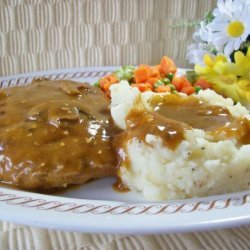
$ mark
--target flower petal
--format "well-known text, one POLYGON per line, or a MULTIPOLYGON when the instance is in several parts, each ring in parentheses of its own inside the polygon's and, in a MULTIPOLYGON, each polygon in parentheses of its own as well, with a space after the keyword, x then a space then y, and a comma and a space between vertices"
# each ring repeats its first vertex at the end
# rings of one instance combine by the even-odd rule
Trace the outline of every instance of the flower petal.
POLYGON ((214 62, 211 56, 207 54, 206 55, 205 53, 204 57, 203 61, 204 59, 204 64, 210 67, 212 67, 214 64, 214 62))
POLYGON ((245 55, 242 53, 244 52, 238 51, 234 54, 235 63, 241 65, 242 64, 243 65, 246 61, 245 55))
POLYGON ((222 36, 218 37, 214 39, 214 43, 216 47, 219 51, 222 51, 225 45, 226 45, 229 40, 230 39, 226 36, 222 36))
POLYGON ((234 41, 234 50, 238 50, 239 49, 242 42, 242 39, 240 38, 236 39, 234 41))
POLYGON ((247 55, 246 55, 249 59, 250 57, 250 46, 247 51, 247 55))
POLYGON ((233 48, 234 44, 233 40, 230 40, 227 44, 224 49, 224 53, 226 56, 230 56, 230 54, 235 50, 233 48))

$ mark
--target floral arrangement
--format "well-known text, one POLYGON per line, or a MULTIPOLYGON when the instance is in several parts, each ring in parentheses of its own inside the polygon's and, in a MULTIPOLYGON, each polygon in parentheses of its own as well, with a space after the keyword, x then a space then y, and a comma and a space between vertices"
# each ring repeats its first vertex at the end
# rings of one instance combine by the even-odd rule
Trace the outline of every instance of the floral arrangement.
POLYGON ((194 68, 198 78, 208 80, 214 90, 226 97, 230 97, 236 102, 240 102, 250 108, 250 0, 218 0, 216 8, 208 13, 205 18, 196 27, 193 36, 194 43, 188 47, 187 58, 189 62, 195 64, 194 68))
POLYGON ((189 46, 188 50, 187 57, 190 63, 196 64, 200 64, 203 62, 203 58, 206 53, 212 56, 221 55, 226 56, 229 61, 233 61, 233 56, 236 51, 242 51, 244 54, 250 45, 250 0, 218 0, 217 7, 212 11, 208 12, 204 20, 201 21, 196 27, 195 31, 193 35, 193 39, 195 43, 189 46))

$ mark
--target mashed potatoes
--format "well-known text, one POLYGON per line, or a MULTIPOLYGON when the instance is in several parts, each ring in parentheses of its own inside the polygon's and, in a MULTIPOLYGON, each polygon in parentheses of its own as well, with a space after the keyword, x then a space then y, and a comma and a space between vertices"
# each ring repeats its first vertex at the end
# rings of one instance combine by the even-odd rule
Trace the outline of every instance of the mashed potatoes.
MULTIPOLYGON (((146 199, 151 200, 159 200, 174 199, 225 193, 243 190, 250 187, 250 143, 239 143, 237 136, 233 137, 223 137, 225 131, 221 131, 220 136, 215 139, 208 131, 191 127, 187 127, 184 131, 184 137, 175 148, 168 147, 161 137, 160 137, 152 131, 148 131, 144 140, 134 137, 124 143, 120 142, 121 147, 118 152, 120 156, 121 162, 119 170, 119 175, 123 183, 132 190, 142 192, 146 199)), ((142 93, 136 88, 131 88, 125 80, 120 83, 111 87, 111 114, 116 124, 121 128, 126 130, 128 126, 126 123, 127 116, 135 107, 152 111, 153 108, 149 101, 152 97, 159 94, 148 92, 142 93)), ((248 111, 241 104, 234 105, 232 99, 225 99, 211 90, 199 91, 197 98, 203 102, 210 105, 219 105, 227 108, 234 118, 245 118, 249 127, 250 116, 248 111)))

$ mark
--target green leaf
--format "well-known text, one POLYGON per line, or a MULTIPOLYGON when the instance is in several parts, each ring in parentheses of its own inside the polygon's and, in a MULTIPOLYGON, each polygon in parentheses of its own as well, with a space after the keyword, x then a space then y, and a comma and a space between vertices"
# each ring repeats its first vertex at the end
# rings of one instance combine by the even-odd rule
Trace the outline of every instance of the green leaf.
POLYGON ((212 22, 214 19, 213 11, 211 10, 206 13, 204 21, 206 25, 212 22))

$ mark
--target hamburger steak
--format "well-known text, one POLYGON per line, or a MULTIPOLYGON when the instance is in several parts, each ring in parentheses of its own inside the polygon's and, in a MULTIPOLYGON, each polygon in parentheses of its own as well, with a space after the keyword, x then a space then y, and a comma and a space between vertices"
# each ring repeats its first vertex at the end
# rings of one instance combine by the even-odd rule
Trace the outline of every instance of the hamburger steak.
POLYGON ((98 88, 85 84, 78 83, 67 80, 54 81, 45 79, 37 79, 30 84, 25 86, 8 88, 0 91, 0 181, 17 186, 21 188, 32 190, 47 190, 64 187, 70 184, 82 184, 91 179, 115 175, 116 155, 112 145, 112 137, 120 131, 115 126, 112 121, 109 108, 109 101, 98 88))

